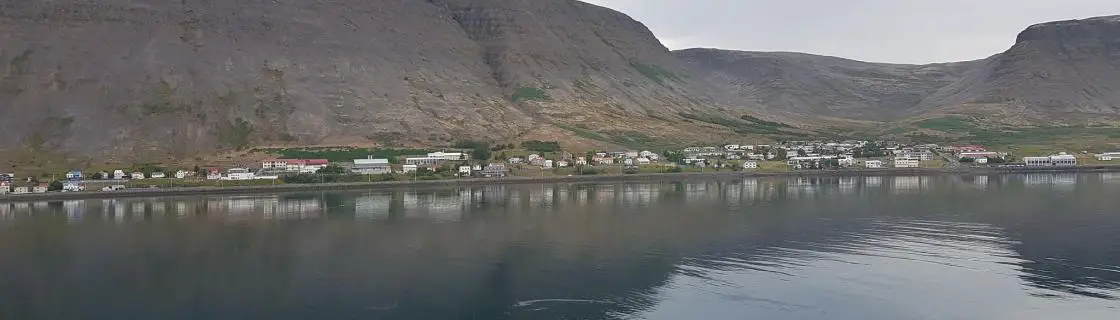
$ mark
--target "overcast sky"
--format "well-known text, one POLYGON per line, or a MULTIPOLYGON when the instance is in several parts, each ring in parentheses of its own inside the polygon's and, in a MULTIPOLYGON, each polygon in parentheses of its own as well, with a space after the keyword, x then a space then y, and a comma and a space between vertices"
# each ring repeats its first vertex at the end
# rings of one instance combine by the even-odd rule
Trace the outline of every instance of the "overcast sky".
POLYGON ((759 51, 793 51, 836 56, 866 61, 908 63, 944 62, 980 59, 1008 49, 1019 32, 1034 23, 1120 14, 1120 0, 582 0, 621 11, 644 23, 671 49, 705 47, 759 51))

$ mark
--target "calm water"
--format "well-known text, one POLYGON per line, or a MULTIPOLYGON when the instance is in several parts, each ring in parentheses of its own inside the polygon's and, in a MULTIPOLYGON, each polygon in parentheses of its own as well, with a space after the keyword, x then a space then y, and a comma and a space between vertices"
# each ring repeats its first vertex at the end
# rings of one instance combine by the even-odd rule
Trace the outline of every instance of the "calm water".
POLYGON ((978 177, 879 177, 805 178, 639 184, 497 186, 447 189, 69 201, 0 204, 0 319, 1120 319, 1120 174, 1043 174, 978 177))

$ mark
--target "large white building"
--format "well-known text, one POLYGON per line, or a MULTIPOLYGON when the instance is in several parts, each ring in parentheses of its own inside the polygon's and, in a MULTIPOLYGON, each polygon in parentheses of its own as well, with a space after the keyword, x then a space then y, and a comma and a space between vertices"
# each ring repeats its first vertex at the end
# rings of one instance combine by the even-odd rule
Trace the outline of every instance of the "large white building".
POLYGON ((1120 152, 1108 152, 1106 153, 1097 154, 1096 156, 1097 160, 1102 161, 1111 161, 1115 159, 1120 159, 1120 152))
POLYGON ((914 158, 896 158, 894 161, 894 168, 919 168, 921 165, 921 160, 914 158))
POLYGON ((1025 165, 1029 167, 1067 166, 1076 166, 1078 160, 1072 155, 1070 155, 1063 152, 1057 155, 1053 155, 1042 157, 1024 157, 1023 160, 1025 165))
POLYGON ((470 160, 470 155, 465 153, 457 152, 436 152, 430 153, 423 157, 409 157, 405 159, 405 164, 414 165, 433 165, 448 161, 466 161, 470 160))

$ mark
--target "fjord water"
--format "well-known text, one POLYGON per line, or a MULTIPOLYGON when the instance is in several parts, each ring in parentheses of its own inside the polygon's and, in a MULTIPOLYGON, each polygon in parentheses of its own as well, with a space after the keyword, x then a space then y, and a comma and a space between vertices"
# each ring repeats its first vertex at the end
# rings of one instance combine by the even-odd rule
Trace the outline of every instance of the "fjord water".
POLYGON ((319 192, 240 196, 208 196, 0 203, 0 319, 1119 319, 1120 311, 1120 173, 909 177, 822 177, 604 184, 515 185, 416 190, 319 192))

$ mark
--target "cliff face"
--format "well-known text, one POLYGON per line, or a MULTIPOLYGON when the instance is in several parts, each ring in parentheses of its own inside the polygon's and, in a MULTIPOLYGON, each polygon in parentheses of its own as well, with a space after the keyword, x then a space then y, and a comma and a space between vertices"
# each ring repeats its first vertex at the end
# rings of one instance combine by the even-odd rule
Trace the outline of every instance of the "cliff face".
POLYGON ((1080 120, 1091 118, 1120 118, 1120 16, 1038 24, 1019 34, 1016 44, 1006 52, 978 61, 923 65, 907 65, 871 63, 796 53, 744 52, 707 49, 677 50, 676 55, 698 69, 705 78, 735 93, 742 99, 755 101, 772 109, 789 110, 809 115, 865 120, 891 121, 935 113, 953 112, 1020 117, 1031 121, 1080 120))
POLYGON ((1120 16, 1045 23, 1029 27, 1018 36, 1016 44, 1007 51, 988 59, 957 82, 941 90, 924 101, 923 105, 932 108, 965 104, 982 104, 986 108, 997 108, 1001 105, 1016 107, 1040 117, 1079 118, 1102 116, 1113 117, 1120 116, 1120 16))
POLYGON ((686 109, 715 114, 736 108, 699 81, 690 81, 686 71, 643 25, 617 12, 572 0, 389 0, 379 1, 137 0, 14 1, 0 5, 0 124, 6 131, 0 149, 64 150, 77 153, 117 156, 164 154, 176 157, 272 142, 323 144, 339 142, 446 144, 461 138, 504 139, 514 137, 546 122, 581 123, 603 118, 603 114, 636 120, 629 127, 647 127, 648 116, 686 109))

